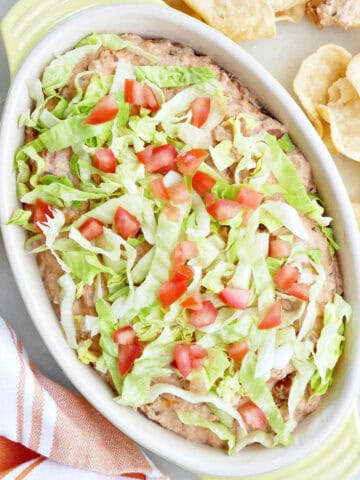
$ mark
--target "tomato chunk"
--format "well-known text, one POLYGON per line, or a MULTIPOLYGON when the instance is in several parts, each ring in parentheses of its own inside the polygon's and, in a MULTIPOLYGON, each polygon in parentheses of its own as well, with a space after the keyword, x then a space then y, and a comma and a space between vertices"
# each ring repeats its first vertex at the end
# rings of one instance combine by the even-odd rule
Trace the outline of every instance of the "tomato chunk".
POLYGON ((79 228, 80 233, 89 241, 93 240, 99 236, 102 235, 103 231, 104 224, 97 219, 93 217, 91 217, 85 221, 79 228))
POLYGON ((204 365, 205 363, 205 359, 203 358, 195 358, 191 360, 191 363, 192 369, 197 370, 201 369, 204 365))
POLYGON ((50 205, 49 205, 41 200, 42 199, 37 199, 33 208, 33 224, 35 229, 41 233, 42 233, 41 225, 38 224, 46 223, 47 221, 47 217, 52 218, 53 218, 53 213, 52 213, 50 205))
POLYGON ((243 418, 246 424, 256 430, 266 430, 268 423, 266 417, 263 411, 252 402, 248 401, 240 406, 238 409, 239 412, 243 418))
POLYGON ((85 125, 95 125, 105 123, 115 119, 118 113, 119 109, 116 99, 115 94, 111 93, 102 98, 95 106, 90 114, 84 122, 85 125))
POLYGON ((179 183, 167 188, 168 193, 171 201, 175 204, 180 204, 188 202, 191 200, 191 195, 186 186, 183 182, 179 182, 179 183))
POLYGON ((192 124, 197 127, 200 128, 205 124, 209 116, 210 111, 211 107, 211 99, 208 97, 198 97, 191 103, 192 119, 192 124))
POLYGON ((258 208, 263 200, 264 196, 263 194, 253 190, 243 187, 241 187, 241 188, 238 195, 236 199, 239 204, 244 207, 251 208, 249 209, 254 209, 258 208))
POLYGON ((292 267, 288 265, 284 265, 278 269, 274 277, 274 281, 277 287, 278 287, 282 290, 286 291, 298 280, 299 276, 299 272, 296 267, 292 267))
POLYGON ((146 169, 149 173, 158 173, 165 174, 172 170, 176 170, 176 160, 178 153, 174 146, 170 144, 166 144, 158 147, 147 146, 143 151, 137 153, 138 160, 145 165, 146 169))
POLYGON ((288 294, 295 297, 307 302, 309 301, 309 294, 310 288, 308 285, 300 283, 295 283, 285 292, 288 294))
POLYGON ((174 222, 179 220, 180 212, 178 208, 172 205, 167 205, 164 210, 164 212, 167 217, 170 221, 174 221, 174 222))
POLYGON ((279 326, 281 323, 281 305, 280 301, 276 301, 264 318, 260 323, 258 326, 258 329, 262 330, 266 329, 270 329, 279 326))
POLYGON ((201 149, 192 149, 181 155, 177 159, 177 163, 179 171, 184 175, 190 176, 194 174, 197 169, 201 164, 209 155, 208 151, 201 149))
POLYGON ((149 109, 154 112, 159 110, 160 106, 155 94, 149 85, 141 83, 134 79, 125 79, 124 90, 124 96, 125 102, 145 108, 149 109))
POLYGON ((207 350, 205 349, 201 346, 197 344, 192 344, 189 346, 190 350, 190 355, 192 359, 203 358, 207 356, 208 354, 207 350))
POLYGON ((189 345, 177 344, 174 348, 173 352, 175 365, 181 374, 186 377, 191 373, 192 367, 191 362, 190 349, 189 345))
POLYGON ((231 307, 237 309, 246 309, 251 295, 250 291, 245 289, 229 288, 229 287, 223 289, 219 294, 220 300, 231 307))
POLYGON ((182 307, 191 310, 198 311, 202 309, 203 305, 203 301, 200 293, 196 293, 186 298, 181 304, 182 307))
POLYGON ((165 186, 162 178, 157 178, 153 180, 152 180, 150 184, 150 186, 153 196, 158 199, 163 200, 168 200, 169 196, 167 190, 165 186))
POLYGON ((197 246, 195 242, 186 240, 179 243, 175 249, 172 255, 172 266, 175 271, 180 265, 184 265, 187 261, 197 257, 198 255, 198 250, 197 246))
POLYGON ((128 345, 136 343, 137 339, 136 333, 134 329, 130 326, 125 326, 115 331, 113 335, 114 342, 120 345, 128 345))
POLYGON ((129 212, 125 208, 119 207, 116 212, 115 217, 115 224, 118 232, 126 241, 129 237, 134 239, 138 234, 140 230, 141 226, 140 222, 129 212))
POLYGON ((218 314, 217 310, 211 301, 204 301, 201 310, 193 311, 190 314, 189 320, 192 325, 197 328, 201 328, 209 325, 215 322, 218 314))
POLYGON ((98 148, 95 152, 93 159, 93 165, 98 169, 103 171, 107 173, 115 173, 117 165, 117 161, 113 152, 111 149, 102 148, 98 148))
POLYGON ((163 308, 167 308, 171 305, 183 295, 187 291, 188 283, 189 283, 187 279, 179 281, 168 281, 162 284, 159 291, 159 299, 161 304, 163 308))
POLYGON ((289 242, 279 239, 275 239, 270 241, 269 254, 270 257, 276 258, 280 258, 287 257, 290 255, 291 251, 291 245, 289 242))
POLYGON ((194 275, 193 269, 191 267, 184 265, 180 265, 176 270, 171 279, 172 282, 180 282, 185 280, 189 283, 191 281, 194 275))
POLYGON ((227 350, 229 357, 237 361, 242 361, 243 359, 249 351, 250 349, 247 343, 241 341, 228 345, 227 350))
POLYGON ((216 201, 212 204, 207 207, 208 212, 215 220, 220 221, 228 220, 233 218, 240 212, 241 206, 236 202, 231 200, 221 199, 216 201))
POLYGON ((136 341, 135 343, 122 345, 120 344, 118 348, 118 369, 121 376, 125 376, 131 369, 136 359, 140 357, 142 353, 143 349, 142 345, 136 341))
POLYGON ((195 190, 202 196, 210 192, 216 183, 216 180, 212 177, 206 173, 199 171, 197 172, 196 172, 192 180, 192 185, 194 189, 195 190))

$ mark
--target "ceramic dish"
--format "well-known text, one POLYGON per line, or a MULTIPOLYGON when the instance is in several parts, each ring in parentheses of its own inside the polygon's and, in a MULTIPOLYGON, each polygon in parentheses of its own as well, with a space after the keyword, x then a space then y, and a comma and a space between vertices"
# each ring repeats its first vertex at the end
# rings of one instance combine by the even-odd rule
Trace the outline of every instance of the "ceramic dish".
POLYGON ((268 450, 253 446, 233 457, 228 457, 222 452, 187 441, 151 422, 136 412, 113 403, 111 392, 94 371, 81 364, 67 345, 54 312, 45 292, 34 258, 24 252, 23 245, 25 237, 20 228, 3 227, 3 236, 10 262, 24 300, 37 328, 52 354, 73 383, 86 398, 113 423, 143 446, 184 467, 198 472, 226 477, 254 475, 278 469, 296 461, 313 451, 335 430, 350 408, 358 387, 359 375, 355 367, 360 359, 358 304, 360 297, 360 254, 357 246, 358 236, 355 221, 347 194, 331 158, 305 116, 281 86, 247 54, 225 37, 199 22, 174 11, 154 6, 141 6, 141 19, 139 15, 139 6, 119 5, 87 10, 67 21, 47 35, 28 56, 14 78, 4 110, 1 134, 2 158, 0 166, 0 192, 1 224, 5 223, 17 206, 15 178, 12 168, 14 152, 23 143, 23 131, 17 127, 18 116, 30 105, 26 85, 28 80, 39 77, 44 67, 55 54, 68 50, 83 37, 92 32, 132 32, 151 37, 161 36, 177 42, 188 44, 197 50, 207 54, 218 64, 238 77, 289 130, 294 140, 311 163, 318 188, 327 203, 329 214, 333 217, 337 239, 341 246, 340 261, 344 278, 346 298, 354 307, 354 318, 347 330, 347 340, 344 354, 337 368, 334 385, 315 414, 303 422, 297 430, 293 447, 268 450))

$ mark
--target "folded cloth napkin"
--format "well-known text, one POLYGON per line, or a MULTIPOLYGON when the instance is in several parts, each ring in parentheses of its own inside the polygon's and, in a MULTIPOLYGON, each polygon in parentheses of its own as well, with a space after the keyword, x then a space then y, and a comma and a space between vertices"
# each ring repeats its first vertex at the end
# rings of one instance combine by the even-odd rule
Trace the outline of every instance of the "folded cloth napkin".
POLYGON ((149 480, 163 480, 167 479, 132 441, 110 423, 82 397, 67 390, 44 377, 31 362, 22 344, 8 324, 0 317, 0 480, 83 480, 116 480, 130 478, 149 480))

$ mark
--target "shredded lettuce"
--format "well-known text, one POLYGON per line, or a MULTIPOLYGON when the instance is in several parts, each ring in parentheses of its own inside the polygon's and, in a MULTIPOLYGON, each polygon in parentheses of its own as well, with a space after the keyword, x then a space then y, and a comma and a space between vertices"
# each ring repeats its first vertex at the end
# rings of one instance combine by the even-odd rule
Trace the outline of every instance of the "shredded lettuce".
POLYGON ((140 81, 147 80, 162 88, 182 87, 185 86, 202 83, 214 79, 215 75, 211 69, 207 67, 193 67, 171 66, 141 66, 135 67, 134 71, 136 78, 140 81))
POLYGON ((345 324, 349 322, 352 314, 351 306, 340 296, 336 293, 333 303, 326 304, 324 314, 324 325, 321 331, 314 357, 314 363, 316 367, 316 374, 312 379, 311 384, 317 395, 325 393, 332 382, 333 374, 333 370, 342 352, 345 324))
POLYGON ((220 422, 210 421, 192 412, 188 411, 180 410, 176 411, 178 417, 183 424, 187 425, 191 425, 208 429, 212 432, 222 440, 227 442, 229 452, 233 452, 232 451, 235 445, 236 438, 229 428, 220 422))
POLYGON ((76 331, 74 323, 73 314, 73 305, 75 301, 76 293, 76 287, 71 277, 68 273, 66 273, 59 278, 58 283, 61 288, 60 301, 60 317, 61 325, 63 329, 68 343, 71 348, 75 349, 77 348, 76 331))
POLYGON ((285 153, 289 153, 295 150, 296 148, 291 139, 289 135, 290 134, 285 133, 279 140, 278 138, 278 144, 282 149, 285 153))

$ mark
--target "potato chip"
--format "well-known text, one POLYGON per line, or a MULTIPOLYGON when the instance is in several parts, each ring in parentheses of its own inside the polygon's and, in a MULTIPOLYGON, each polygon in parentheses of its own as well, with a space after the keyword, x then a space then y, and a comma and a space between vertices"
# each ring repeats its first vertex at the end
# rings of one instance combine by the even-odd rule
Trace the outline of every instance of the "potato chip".
POLYGON ((186 4, 201 16, 203 20, 237 42, 251 40, 261 38, 273 38, 275 35, 275 19, 274 12, 268 0, 185 0, 186 4))
POLYGON ((332 140, 336 148, 347 157, 360 162, 360 97, 345 104, 332 103, 327 106, 328 109, 332 140))
POLYGON ((301 21, 305 13, 305 3, 303 3, 295 6, 287 10, 281 11, 276 11, 275 14, 275 20, 276 22, 281 21, 289 21, 295 23, 301 21))
POLYGON ((303 5, 305 9, 305 4, 307 0, 269 0, 272 7, 275 12, 282 12, 290 10, 299 5, 303 5))
POLYGON ((165 0, 165 3, 171 7, 180 11, 186 14, 199 18, 191 8, 182 0, 165 0))
POLYGON ((328 122, 324 121, 322 122, 323 130, 323 134, 322 139, 323 141, 330 153, 334 154, 338 154, 339 152, 335 146, 332 140, 331 134, 330 125, 328 122))
POLYGON ((356 99, 358 95, 356 90, 347 78, 339 78, 334 84, 329 87, 328 91, 329 103, 339 103, 344 104, 351 100, 356 99))
POLYGON ((347 68, 346 75, 347 78, 351 83, 356 90, 359 96, 360 96, 360 54, 358 54, 353 57, 347 68))
POLYGON ((302 64, 294 80, 294 90, 298 97, 303 107, 321 136, 323 135, 323 126, 319 114, 316 109, 316 105, 320 104, 325 105, 328 103, 328 91, 332 84, 340 78, 345 76, 347 66, 351 60, 351 54, 341 47, 331 44, 320 47, 316 52, 305 59, 302 64))

